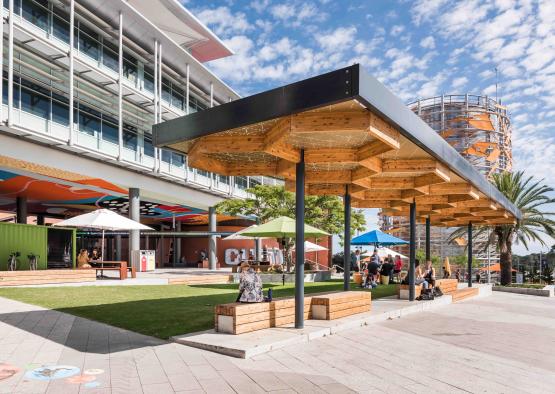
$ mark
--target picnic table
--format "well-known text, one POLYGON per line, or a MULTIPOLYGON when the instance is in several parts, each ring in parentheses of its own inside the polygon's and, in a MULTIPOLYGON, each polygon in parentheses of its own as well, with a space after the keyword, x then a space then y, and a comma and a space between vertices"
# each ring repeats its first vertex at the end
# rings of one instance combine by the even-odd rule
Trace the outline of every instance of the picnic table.
POLYGON ((102 261, 93 261, 89 264, 96 270, 96 272, 100 271, 102 276, 104 271, 119 271, 119 279, 122 280, 127 279, 128 275, 128 269, 130 272, 132 278, 136 278, 136 270, 133 266, 128 266, 126 261, 102 261))

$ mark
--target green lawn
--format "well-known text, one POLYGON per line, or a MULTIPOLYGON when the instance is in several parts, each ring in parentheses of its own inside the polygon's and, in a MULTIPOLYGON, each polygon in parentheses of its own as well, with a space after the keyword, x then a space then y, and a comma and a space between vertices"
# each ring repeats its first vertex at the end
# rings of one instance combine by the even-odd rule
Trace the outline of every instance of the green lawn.
MULTIPOLYGON (((61 311, 149 335, 165 339, 175 335, 213 328, 215 304, 235 302, 238 285, 199 285, 194 286, 178 285, 143 286, 101 286, 30 288, 0 288, 0 296, 61 311)), ((305 293, 327 292, 342 290, 342 280, 305 284, 305 293)), ((271 284, 263 287, 273 287, 274 298, 294 295, 294 284, 279 285, 271 284)), ((382 285, 372 290, 372 299, 395 295, 395 285, 382 285)), ((353 289, 362 290, 353 285, 353 289)))

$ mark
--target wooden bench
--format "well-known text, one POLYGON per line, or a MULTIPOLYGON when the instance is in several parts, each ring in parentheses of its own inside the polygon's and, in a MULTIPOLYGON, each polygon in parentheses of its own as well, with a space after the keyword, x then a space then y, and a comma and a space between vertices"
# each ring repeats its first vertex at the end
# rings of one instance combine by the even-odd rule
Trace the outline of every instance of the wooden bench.
MULTIPOLYGON (((234 334, 240 334, 263 329, 294 323, 295 317, 295 298, 283 298, 281 299, 275 299, 271 302, 251 303, 233 303, 217 305, 215 309, 215 329, 219 332, 234 334)), ((311 319, 311 297, 305 297, 304 302, 304 315, 305 319, 311 319)))
POLYGON ((465 288, 456 290, 455 292, 451 294, 453 303, 461 301, 465 299, 473 297, 478 295, 479 293, 479 289, 475 287, 471 287, 469 288, 465 288))
POLYGON ((366 291, 350 291, 348 292, 344 292, 313 296, 312 299, 312 308, 311 310, 312 318, 318 320, 333 320, 351 315, 371 311, 371 293, 366 291))
MULTIPOLYGON (((275 299, 271 302, 253 303, 234 303, 217 305, 215 309, 215 329, 219 332, 234 334, 240 334, 273 327, 294 323, 295 319, 295 298, 290 298, 275 299)), ((320 294, 304 297, 304 319, 310 319, 331 320, 351 315, 371 311, 371 293, 364 291, 353 291, 327 294, 320 294)))
POLYGON ((106 261, 102 262, 92 263, 96 265, 90 269, 94 269, 98 275, 98 271, 101 271, 101 274, 104 271, 115 271, 119 272, 119 279, 122 280, 127 279, 128 275, 128 270, 129 270, 132 278, 136 278, 136 271, 135 267, 131 266, 127 266, 127 262, 123 261, 106 261))
POLYGON ((458 287, 458 283, 457 279, 437 279, 436 282, 436 287, 440 288, 443 294, 450 295, 456 292, 458 287))

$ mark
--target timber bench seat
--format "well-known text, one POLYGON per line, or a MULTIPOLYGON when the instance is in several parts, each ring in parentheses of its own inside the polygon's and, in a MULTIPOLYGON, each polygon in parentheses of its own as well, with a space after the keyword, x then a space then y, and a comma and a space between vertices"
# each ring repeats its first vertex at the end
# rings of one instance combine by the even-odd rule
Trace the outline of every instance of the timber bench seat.
MULTIPOLYGON (((217 305, 215 309, 215 328, 217 332, 240 334, 273 327, 277 327, 293 323, 295 319, 295 298, 287 298, 275 299, 271 302, 251 303, 233 303, 217 305)), ((304 298, 304 319, 331 320, 351 315, 370 311, 371 303, 371 293, 364 291, 352 291, 326 294, 317 294, 304 298)))
MULTIPOLYGON (((401 284, 397 285, 397 295, 399 299, 404 299, 408 300, 409 298, 409 290, 410 286, 405 284, 401 284)), ((422 285, 415 285, 415 297, 419 297, 421 295, 422 285)))
POLYGON ((319 320, 333 320, 351 315, 371 311, 371 293, 367 291, 348 291, 315 296, 312 297, 312 318, 319 320))
MULTIPOLYGON (((234 334, 240 334, 263 329, 280 326, 295 322, 295 298, 287 298, 275 299, 271 302, 249 303, 233 303, 216 305, 215 312, 215 329, 219 332, 234 334)), ((304 316, 308 320, 311 316, 310 311, 311 301, 312 297, 305 297, 304 302, 304 316)))
POLYGON ((69 283, 92 282, 96 281, 96 277, 95 272, 91 270, 75 269, 47 269, 43 270, 31 270, 9 271, 0 271, 0 287, 5 286, 36 285, 69 283))
POLYGON ((461 301, 465 299, 473 297, 478 295, 480 290, 476 287, 468 287, 470 288, 465 288, 456 290, 455 292, 451 294, 453 303, 461 301))
POLYGON ((458 280, 456 279, 437 279, 436 282, 436 287, 438 287, 441 289, 442 293, 446 295, 450 295, 456 292, 458 287, 458 280))
POLYGON ((128 275, 128 270, 130 273, 132 278, 136 278, 136 268, 132 266, 128 266, 126 261, 106 261, 104 262, 93 262, 94 266, 91 268, 86 268, 81 270, 95 270, 98 275, 99 270, 102 274, 103 271, 117 271, 119 274, 119 279, 122 280, 127 279, 128 275))

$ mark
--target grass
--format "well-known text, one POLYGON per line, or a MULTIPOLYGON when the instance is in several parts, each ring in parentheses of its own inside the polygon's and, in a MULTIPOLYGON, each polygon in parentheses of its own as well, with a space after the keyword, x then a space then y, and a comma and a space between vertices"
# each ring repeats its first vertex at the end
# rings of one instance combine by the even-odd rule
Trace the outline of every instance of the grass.
POLYGON ((531 283, 517 284, 513 283, 513 284, 508 285, 508 287, 528 288, 541 289, 542 289, 547 285, 545 284, 535 284, 531 283))
MULTIPOLYGON (((0 288, 0 296, 94 320, 147 335, 165 339, 175 335, 205 330, 214 327, 214 306, 218 304, 234 302, 237 296, 238 284, 226 284, 224 285, 208 285, 112 286, 55 287, 41 288, 0 288)), ((305 283, 305 294, 343 290, 343 284, 340 279, 315 283, 305 283)), ((265 289, 272 287, 274 298, 294 295, 294 284, 288 284, 284 286, 275 284, 265 284, 265 289)), ((396 291, 395 285, 382 285, 371 290, 373 299, 394 295, 396 291)), ((352 284, 354 290, 368 291, 356 287, 352 284)))

